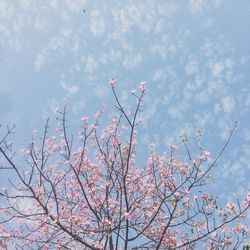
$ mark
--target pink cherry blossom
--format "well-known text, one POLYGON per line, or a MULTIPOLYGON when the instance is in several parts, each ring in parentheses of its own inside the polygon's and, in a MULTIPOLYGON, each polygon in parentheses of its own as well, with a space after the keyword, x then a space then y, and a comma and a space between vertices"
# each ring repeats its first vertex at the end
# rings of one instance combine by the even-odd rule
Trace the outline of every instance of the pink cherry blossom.
POLYGON ((230 237, 226 237, 225 239, 224 237, 222 244, 223 242, 223 246, 228 246, 232 245, 232 239, 230 237))
POLYGON ((227 208, 230 213, 232 213, 234 211, 235 207, 235 206, 232 202, 228 202, 227 204, 227 208))
POLYGON ((173 151, 177 150, 178 146, 175 144, 171 144, 170 149, 171 147, 171 151, 173 151))
POLYGON ((110 86, 113 88, 115 88, 116 84, 116 79, 112 78, 109 82, 110 86))
POLYGON ((144 81, 142 81, 139 85, 139 89, 142 91, 146 90, 145 89, 146 82, 144 81))
POLYGON ((209 201, 209 197, 208 193, 204 193, 201 198, 205 201, 208 202, 209 201))
POLYGON ((247 207, 250 205, 250 191, 244 200, 244 206, 247 207))

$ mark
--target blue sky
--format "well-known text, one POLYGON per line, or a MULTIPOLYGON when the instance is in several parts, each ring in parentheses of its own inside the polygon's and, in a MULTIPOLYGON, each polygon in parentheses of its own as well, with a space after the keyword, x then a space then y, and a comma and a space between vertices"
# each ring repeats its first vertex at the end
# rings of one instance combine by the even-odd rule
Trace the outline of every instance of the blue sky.
MULTIPOLYGON (((231 1, 223 0, 193 0, 179 1, 157 0, 129 0, 125 1, 97 0, 53 0, 47 1, 15 0, 0 0, 0 123, 4 125, 13 123, 17 125, 16 133, 13 137, 17 147, 29 142, 33 129, 42 130, 45 116, 53 116, 53 111, 57 106, 62 107, 64 99, 70 99, 72 128, 77 125, 84 114, 91 115, 102 105, 112 108, 114 103, 108 82, 111 77, 117 78, 117 90, 124 104, 130 105, 130 90, 136 88, 139 82, 145 80, 147 84, 147 93, 145 98, 144 121, 139 132, 139 142, 144 149, 153 141, 157 146, 158 151, 162 152, 172 142, 180 144, 179 136, 185 133, 192 139, 196 128, 201 128, 203 145, 215 155, 225 140, 236 119, 239 123, 235 135, 216 170, 215 179, 210 188, 218 193, 218 180, 223 198, 228 198, 233 193, 242 193, 250 189, 250 118, 250 6, 250 2, 246 0, 231 1)), ((144 150, 139 151, 142 159, 144 150)), ((106 117, 112 112, 106 111, 106 117)))

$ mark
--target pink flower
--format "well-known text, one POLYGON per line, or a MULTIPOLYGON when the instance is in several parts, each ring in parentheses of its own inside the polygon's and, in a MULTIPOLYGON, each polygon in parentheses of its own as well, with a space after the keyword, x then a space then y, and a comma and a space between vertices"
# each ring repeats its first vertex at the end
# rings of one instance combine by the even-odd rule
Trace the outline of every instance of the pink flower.
POLYGON ((114 88, 115 88, 116 83, 116 79, 112 78, 109 82, 109 83, 113 89, 114 88))
POLYGON ((173 144, 170 146, 171 151, 175 151, 178 147, 177 145, 173 144))
POLYGON ((89 118, 87 117, 89 116, 83 116, 82 119, 82 121, 87 122, 89 118))
POLYGON ((201 152, 201 153, 199 158, 201 162, 203 162, 207 161, 211 159, 210 153, 206 151, 205 151, 201 152))
POLYGON ((124 218, 130 220, 132 217, 130 213, 126 212, 124 214, 124 218))
POLYGON ((223 244, 224 246, 228 246, 232 244, 232 241, 230 237, 226 237, 225 239, 224 237, 223 244))
POLYGON ((0 228, 0 237, 5 238, 9 237, 11 236, 7 233, 5 231, 1 226, 0 228))
POLYGON ((247 196, 244 200, 244 206, 246 207, 250 206, 250 194, 249 192, 247 196))
POLYGON ((59 108, 57 106, 54 110, 54 114, 58 113, 59 112, 59 108))
POLYGON ((88 127, 88 122, 89 118, 87 116, 83 116, 82 118, 84 125, 83 126, 86 130, 88 127))
POLYGON ((146 82, 144 81, 142 81, 139 85, 139 89, 142 91, 146 90, 145 89, 146 82))
POLYGON ((235 207, 233 203, 232 202, 228 202, 227 204, 227 208, 231 214, 232 211, 233 212, 235 207))
POLYGON ((201 200, 208 201, 209 199, 209 195, 206 193, 204 193, 201 198, 203 199, 201 200))
POLYGON ((236 234, 239 232, 244 233, 246 235, 250 235, 250 230, 244 225, 240 223, 238 224, 236 224, 236 225, 232 230, 233 233, 236 234))

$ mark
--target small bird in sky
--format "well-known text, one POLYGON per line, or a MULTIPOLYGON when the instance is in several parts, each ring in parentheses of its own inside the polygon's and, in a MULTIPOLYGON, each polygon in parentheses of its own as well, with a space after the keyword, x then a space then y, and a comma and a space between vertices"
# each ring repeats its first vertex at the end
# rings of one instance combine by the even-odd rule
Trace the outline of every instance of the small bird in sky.
POLYGON ((84 10, 83 8, 83 14, 86 12, 85 8, 84 10))

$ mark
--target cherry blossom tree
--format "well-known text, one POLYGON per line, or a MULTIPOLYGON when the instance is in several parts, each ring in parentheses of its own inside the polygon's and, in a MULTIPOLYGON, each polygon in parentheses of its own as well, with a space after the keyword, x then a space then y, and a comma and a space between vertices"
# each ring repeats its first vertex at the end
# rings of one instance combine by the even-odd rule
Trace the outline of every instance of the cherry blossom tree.
POLYGON ((236 128, 236 123, 221 150, 213 160, 208 152, 201 147, 195 157, 191 151, 186 137, 182 137, 183 147, 186 151, 186 157, 179 156, 177 145, 172 145, 161 155, 157 154, 155 149, 151 147, 144 165, 138 166, 136 160, 137 136, 145 91, 145 82, 140 83, 138 90, 131 92, 136 104, 133 111, 128 111, 122 104, 116 91, 116 82, 113 78, 110 83, 116 104, 117 114, 106 126, 101 124, 102 108, 96 113, 93 119, 83 117, 81 130, 77 135, 71 136, 68 121, 67 102, 62 111, 57 111, 57 125, 53 134, 47 120, 42 137, 37 139, 33 136, 30 144, 22 151, 22 158, 16 154, 10 141, 14 128, 7 127, 7 131, 1 128, 0 154, 1 174, 9 178, 9 186, 1 188, 0 241, 1 249, 146 249, 235 249, 241 246, 243 241, 249 237, 249 231, 244 224, 244 219, 250 206, 250 193, 242 200, 235 198, 234 202, 230 201, 221 208, 216 197, 206 192, 205 187, 210 183, 210 176, 229 142, 236 128))

